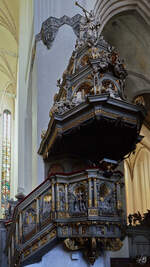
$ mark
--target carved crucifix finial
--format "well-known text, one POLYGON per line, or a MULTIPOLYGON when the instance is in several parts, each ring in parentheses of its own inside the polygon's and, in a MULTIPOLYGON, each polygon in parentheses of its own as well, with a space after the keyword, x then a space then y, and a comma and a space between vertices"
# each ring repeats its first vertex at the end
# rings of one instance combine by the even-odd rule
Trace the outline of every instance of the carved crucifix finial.
POLYGON ((75 0, 75 5, 76 5, 80 8, 81 8, 84 13, 87 20, 88 22, 89 19, 87 15, 88 13, 90 16, 90 12, 89 12, 76 1, 75 0))

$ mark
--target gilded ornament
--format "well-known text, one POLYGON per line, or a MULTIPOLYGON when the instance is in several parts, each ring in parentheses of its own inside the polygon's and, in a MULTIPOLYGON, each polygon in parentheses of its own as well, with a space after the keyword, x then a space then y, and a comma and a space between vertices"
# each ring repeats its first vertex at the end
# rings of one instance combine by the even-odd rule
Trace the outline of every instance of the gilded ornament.
POLYGON ((74 239, 70 239, 68 238, 64 240, 64 243, 66 247, 70 250, 75 251, 79 249, 79 247, 80 246, 76 245, 76 243, 74 239))
POLYGON ((137 97, 136 97, 134 101, 135 104, 137 105, 141 105, 145 107, 145 101, 143 96, 141 95, 137 97))
POLYGON ((46 132, 45 130, 44 130, 42 130, 41 135, 42 140, 45 136, 46 132))
POLYGON ((55 237, 56 237, 56 230, 55 229, 51 232, 50 233, 50 237, 51 239, 55 237))
POLYGON ((29 254, 30 256, 31 250, 30 249, 26 250, 24 252, 24 258, 26 258, 29 254))
POLYGON ((39 247, 38 243, 34 243, 36 244, 32 245, 32 251, 34 251, 38 249, 39 247))
POLYGON ((40 242, 40 246, 45 245, 43 244, 47 243, 47 236, 43 237, 42 237, 40 242))

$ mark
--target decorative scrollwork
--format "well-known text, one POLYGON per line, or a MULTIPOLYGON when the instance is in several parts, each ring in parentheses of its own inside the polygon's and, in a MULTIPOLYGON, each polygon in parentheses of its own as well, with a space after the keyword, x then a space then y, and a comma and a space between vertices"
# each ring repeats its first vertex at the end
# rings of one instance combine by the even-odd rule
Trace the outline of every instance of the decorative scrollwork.
POLYGON ((144 213, 143 217, 139 211, 138 212, 133 214, 129 214, 128 218, 129 224, 130 226, 134 225, 149 226, 150 226, 150 210, 148 209, 146 213, 144 213))
POLYGON ((120 240, 121 239, 109 239, 105 238, 101 239, 102 238, 98 238, 92 237, 94 238, 84 238, 66 239, 64 242, 65 246, 70 250, 77 250, 82 249, 83 251, 84 256, 85 256, 89 263, 93 265, 94 264, 96 259, 102 254, 104 250, 108 250, 115 251, 120 250, 123 244, 122 243, 120 240))
MULTIPOLYGON (((66 24, 72 27, 73 30, 77 37, 79 37, 79 35, 80 21, 82 16, 79 14, 78 14, 71 18, 65 15, 62 17, 58 19, 59 18, 51 17, 47 19, 47 20, 43 22, 40 35, 40 40, 41 38, 43 42, 47 47, 49 49, 50 49, 55 39, 59 29, 61 27, 65 24, 66 24)), ((39 40, 39 35, 38 38, 39 40)))

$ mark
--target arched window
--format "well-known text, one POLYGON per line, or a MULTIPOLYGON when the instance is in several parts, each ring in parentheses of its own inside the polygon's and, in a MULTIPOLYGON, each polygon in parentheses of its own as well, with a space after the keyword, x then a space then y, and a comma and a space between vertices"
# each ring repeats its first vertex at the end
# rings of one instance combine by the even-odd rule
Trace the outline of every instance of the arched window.
POLYGON ((9 198, 10 200, 10 188, 11 170, 11 112, 8 110, 4 110, 3 115, 3 126, 2 145, 2 164, 1 183, 1 211, 3 216, 5 213, 5 208, 6 210, 8 203, 9 198))

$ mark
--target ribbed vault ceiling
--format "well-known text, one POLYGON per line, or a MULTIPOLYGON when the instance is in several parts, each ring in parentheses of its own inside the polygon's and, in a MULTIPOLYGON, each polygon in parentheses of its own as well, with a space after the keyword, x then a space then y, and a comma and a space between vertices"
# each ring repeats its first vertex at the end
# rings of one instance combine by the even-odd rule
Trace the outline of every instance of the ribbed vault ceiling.
POLYGON ((1 98, 3 94, 10 95, 8 96, 14 97, 16 93, 17 68, 18 54, 18 44, 19 22, 19 0, 0 0, 0 54, 0 98, 1 98))

